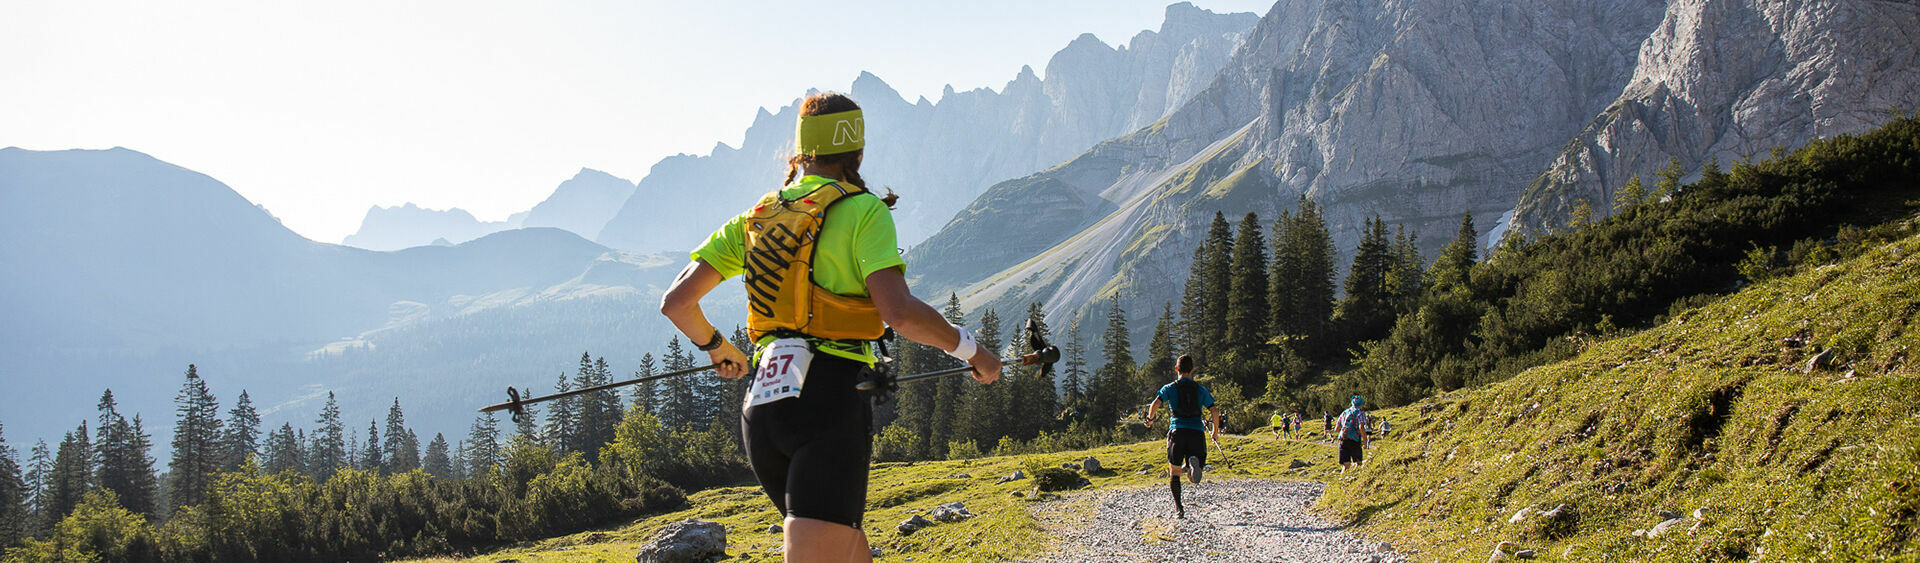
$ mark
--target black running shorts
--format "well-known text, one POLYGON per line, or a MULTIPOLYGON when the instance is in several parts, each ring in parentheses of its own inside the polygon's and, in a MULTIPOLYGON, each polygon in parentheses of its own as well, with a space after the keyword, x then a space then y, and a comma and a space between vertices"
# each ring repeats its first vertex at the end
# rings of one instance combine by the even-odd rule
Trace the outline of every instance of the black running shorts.
POLYGON ((784 516, 815 519, 859 528, 863 517, 870 461, 872 412, 866 397, 854 387, 864 365, 856 361, 816 352, 800 395, 750 408, 742 413, 742 431, 746 455, 763 490, 784 516))
POLYGON ((1364 450, 1361 442, 1344 438, 1340 440, 1339 453, 1339 463, 1362 463, 1364 455, 1364 450))
POLYGON ((1205 434, 1201 430, 1189 429, 1174 429, 1168 434, 1167 443, 1167 458, 1170 465, 1183 465, 1188 457, 1198 457, 1201 464, 1205 465, 1207 457, 1205 434))

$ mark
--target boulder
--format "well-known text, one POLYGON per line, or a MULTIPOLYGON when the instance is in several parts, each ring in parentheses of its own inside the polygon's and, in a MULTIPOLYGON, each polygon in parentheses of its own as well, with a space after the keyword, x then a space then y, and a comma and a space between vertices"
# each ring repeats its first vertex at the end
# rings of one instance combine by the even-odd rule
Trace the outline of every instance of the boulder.
POLYGON ((1518 559, 1532 559, 1536 556, 1536 551, 1532 549, 1522 549, 1514 553, 1514 557, 1518 559))
POLYGON ((1102 471, 1102 464, 1095 457, 1088 457, 1080 463, 1085 472, 1090 473, 1096 473, 1102 471))
POLYGON ((1309 467, 1313 464, 1300 459, 1296 458, 1289 463, 1289 469, 1297 469, 1309 467))
POLYGON ((1532 513, 1534 509, 1531 507, 1526 507, 1517 511, 1509 518, 1508 522, 1511 524, 1518 524, 1524 521, 1530 513, 1532 513))
POLYGON ((657 531, 651 540, 641 547, 636 557, 638 563, 703 563, 715 557, 724 557, 727 544, 725 527, 715 522, 689 519, 671 523, 657 531))
POLYGON ((1684 522, 1685 518, 1673 518, 1662 522, 1646 532, 1646 537, 1656 537, 1670 529, 1684 522))
POLYGON ((901 535, 905 536, 910 535, 918 530, 934 525, 934 523, 919 515, 915 515, 899 524, 896 529, 901 535))
POLYGON ((974 517, 975 515, 966 508, 963 503, 956 502, 948 504, 941 505, 932 510, 929 515, 932 519, 941 522, 953 522, 974 517))
POLYGON ((772 534, 778 534, 783 533, 783 527, 779 524, 771 524, 766 530, 767 533, 772 534))

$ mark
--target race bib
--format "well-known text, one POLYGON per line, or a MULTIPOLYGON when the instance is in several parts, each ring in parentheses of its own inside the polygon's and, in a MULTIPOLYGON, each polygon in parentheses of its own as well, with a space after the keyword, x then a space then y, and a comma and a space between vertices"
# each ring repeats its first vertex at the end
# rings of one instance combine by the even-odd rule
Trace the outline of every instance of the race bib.
POLYGON ((798 338, 775 339, 761 354, 760 361, 756 369, 754 380, 746 396, 746 408, 800 395, 813 354, 812 347, 806 340, 798 338))

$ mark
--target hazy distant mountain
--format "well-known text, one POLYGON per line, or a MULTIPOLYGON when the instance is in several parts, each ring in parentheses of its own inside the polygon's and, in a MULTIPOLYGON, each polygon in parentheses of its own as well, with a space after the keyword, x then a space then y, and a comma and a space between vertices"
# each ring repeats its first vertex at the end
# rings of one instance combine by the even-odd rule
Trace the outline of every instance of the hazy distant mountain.
MULTIPOLYGON (((1045 81, 1025 67, 1001 90, 944 91, 938 104, 923 99, 908 102, 877 76, 863 72, 846 92, 864 108, 869 145, 861 174, 876 188, 889 187, 903 197, 895 213, 902 245, 911 245, 925 238, 993 183, 1038 171, 1083 151, 1099 141, 1149 125, 1207 86, 1258 18, 1252 14, 1215 14, 1182 2, 1169 7, 1160 31, 1143 31, 1116 49, 1087 34, 1075 39, 1047 63, 1045 81)), ((792 104, 772 114, 762 109, 738 149, 721 143, 707 156, 681 155, 659 161, 639 183, 637 191, 595 240, 612 247, 640 251, 683 251, 691 248, 721 223, 781 183, 798 111, 792 104)))
POLYGON ((453 242, 463 242, 515 227, 505 222, 482 222, 460 207, 441 210, 421 208, 410 202, 401 206, 391 207, 374 206, 369 209, 358 231, 344 238, 341 244, 371 250, 394 250, 432 244, 437 238, 453 242))
MULTIPOLYGON (((1217 211, 1236 221, 1250 210, 1269 223, 1302 194, 1320 201, 1341 253, 1350 253, 1365 218, 1374 215, 1405 225, 1430 249, 1448 241, 1464 211, 1472 213, 1484 232, 1513 211, 1530 182, 1558 161, 1597 162, 1608 181, 1625 181, 1612 157, 1649 176, 1667 157, 1658 147, 1682 147, 1692 156, 1793 144, 1811 134, 1832 134, 1867 127, 1869 113, 1917 105, 1913 4, 1837 0, 1796 4, 1758 0, 1626 1, 1589 0, 1521 6, 1501 1, 1316 0, 1276 4, 1207 88, 1153 126, 1100 145, 1050 170, 995 185, 907 257, 918 292, 959 291, 968 306, 1016 310, 1031 301, 1045 302, 1057 325, 1119 295, 1136 322, 1148 323, 1164 303, 1178 303, 1193 249, 1217 211)), ((1540 202, 1565 202, 1573 192, 1538 190, 1540 202)), ((1553 168, 1556 177, 1594 176, 1553 168)))
POLYGON ((628 369, 667 331, 653 308, 679 261, 609 250, 566 231, 544 228, 503 231, 455 246, 379 252, 304 240, 218 181, 129 150, 37 152, 11 148, 0 151, 0 309, 9 313, 0 327, 0 378, 10 385, 0 399, 5 424, 19 436, 50 437, 88 417, 100 390, 112 386, 126 409, 146 413, 150 422, 170 420, 170 401, 187 363, 196 363, 225 401, 247 388, 261 409, 306 426, 327 389, 338 390, 350 419, 378 416, 399 395, 417 425, 443 431, 463 429, 475 401, 494 399, 506 384, 545 384, 589 349, 628 369))
POLYGON ((358 231, 342 240, 344 245, 373 250, 390 250, 468 241, 503 230, 531 227, 551 227, 567 230, 587 239, 595 238, 602 227, 635 190, 633 183, 600 171, 582 168, 574 177, 561 183, 547 198, 530 210, 513 214, 504 222, 481 222, 466 211, 458 208, 443 210, 423 209, 412 203, 396 207, 375 206, 369 209, 358 231))
POLYGON ((599 171, 583 168, 572 178, 560 184, 548 198, 535 206, 520 219, 519 227, 551 227, 565 229, 590 240, 596 238, 604 226, 635 191, 635 183, 599 171))

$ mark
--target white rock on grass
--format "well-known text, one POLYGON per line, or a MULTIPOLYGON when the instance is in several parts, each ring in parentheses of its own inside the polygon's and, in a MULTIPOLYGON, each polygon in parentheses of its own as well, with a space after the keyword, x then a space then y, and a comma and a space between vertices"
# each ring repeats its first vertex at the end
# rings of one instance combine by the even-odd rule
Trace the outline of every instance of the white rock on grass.
POLYGON ((724 557, 727 543, 725 528, 716 522, 689 519, 671 523, 656 532, 651 540, 640 548, 636 558, 639 563, 704 563, 713 557, 724 557))

